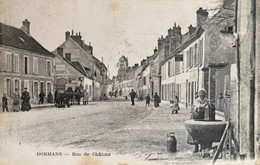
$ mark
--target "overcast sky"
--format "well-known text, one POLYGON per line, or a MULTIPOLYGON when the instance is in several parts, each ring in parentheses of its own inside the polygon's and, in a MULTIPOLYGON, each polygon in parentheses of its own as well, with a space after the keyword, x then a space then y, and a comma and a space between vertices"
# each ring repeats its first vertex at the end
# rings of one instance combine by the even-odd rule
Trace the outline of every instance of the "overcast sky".
MULTIPOLYGON (((99 60, 103 57, 105 65, 109 67, 110 76, 117 74, 116 64, 120 56, 124 55, 128 57, 130 66, 140 62, 144 58, 153 54, 154 47, 157 46, 157 39, 162 35, 166 35, 169 28, 174 26, 174 22, 181 26, 183 33, 187 32, 189 24, 196 25, 196 12, 200 6, 204 9, 212 9, 219 5, 217 2, 221 0, 65 0, 0 0, 0 22, 20 28, 24 19, 28 19, 31 23, 30 33, 37 41, 50 51, 56 49, 65 39, 65 31, 69 31, 74 30, 74 34, 80 32, 86 44, 90 42, 94 49, 94 54, 99 60)), ((210 16, 214 13, 210 12, 210 16)))

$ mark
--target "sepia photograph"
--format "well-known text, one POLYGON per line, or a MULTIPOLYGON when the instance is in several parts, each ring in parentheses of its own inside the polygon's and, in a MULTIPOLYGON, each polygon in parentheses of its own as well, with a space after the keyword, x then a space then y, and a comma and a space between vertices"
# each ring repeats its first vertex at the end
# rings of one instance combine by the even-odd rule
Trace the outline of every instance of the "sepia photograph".
POLYGON ((66 0, 0 0, 0 161, 0 165, 260 165, 260 22, 260 0, 254 0, 66 0))

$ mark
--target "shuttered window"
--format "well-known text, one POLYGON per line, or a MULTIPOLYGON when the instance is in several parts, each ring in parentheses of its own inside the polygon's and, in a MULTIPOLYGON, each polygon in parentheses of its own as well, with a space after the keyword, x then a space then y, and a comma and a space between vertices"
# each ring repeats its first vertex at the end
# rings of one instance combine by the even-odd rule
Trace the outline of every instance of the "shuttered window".
POLYGON ((12 71, 12 54, 10 52, 6 52, 5 55, 5 70, 8 71, 12 71))
POLYGON ((19 72, 19 54, 15 53, 14 52, 13 61, 13 71, 15 72, 19 72))
POLYGON ((38 74, 38 58, 33 57, 33 72, 34 74, 38 74))

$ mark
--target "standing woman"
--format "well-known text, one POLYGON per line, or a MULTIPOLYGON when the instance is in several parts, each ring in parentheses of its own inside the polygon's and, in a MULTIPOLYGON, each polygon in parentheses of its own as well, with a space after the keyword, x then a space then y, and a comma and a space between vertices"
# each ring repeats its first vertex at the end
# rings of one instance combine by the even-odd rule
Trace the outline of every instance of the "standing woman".
MULTIPOLYGON (((194 120, 203 120, 204 118, 204 110, 205 108, 209 103, 208 99, 206 97, 206 91, 205 89, 201 89, 200 91, 199 89, 198 97, 195 99, 193 109, 191 112, 192 113, 190 118, 194 120)), ((190 144, 195 145, 194 153, 199 151, 199 145, 197 141, 193 140, 193 138, 189 135, 188 134, 188 139, 187 143, 190 144)))
POLYGON ((12 109, 14 112, 18 112, 20 109, 20 98, 19 93, 17 88, 16 87, 15 91, 12 96, 13 100, 12 109))
POLYGON ((155 107, 159 107, 160 99, 161 98, 157 95, 157 91, 153 97, 154 99, 154 105, 155 107))
POLYGON ((22 106, 21 110, 24 111, 28 111, 32 108, 31 107, 29 100, 30 102, 30 96, 28 91, 27 93, 27 89, 25 86, 24 91, 22 94, 21 100, 22 98, 22 101, 23 99, 22 106))

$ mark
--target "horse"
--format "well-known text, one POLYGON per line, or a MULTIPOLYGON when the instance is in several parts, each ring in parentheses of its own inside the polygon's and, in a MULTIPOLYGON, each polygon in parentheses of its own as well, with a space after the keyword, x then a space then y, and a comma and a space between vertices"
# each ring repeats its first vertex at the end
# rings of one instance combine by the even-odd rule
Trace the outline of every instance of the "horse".
POLYGON ((83 98, 83 93, 79 87, 76 87, 74 91, 74 95, 78 105, 80 105, 80 100, 82 96, 83 98))
POLYGON ((73 105, 74 103, 74 96, 75 94, 71 87, 70 86, 67 90, 69 97, 70 104, 73 105))

